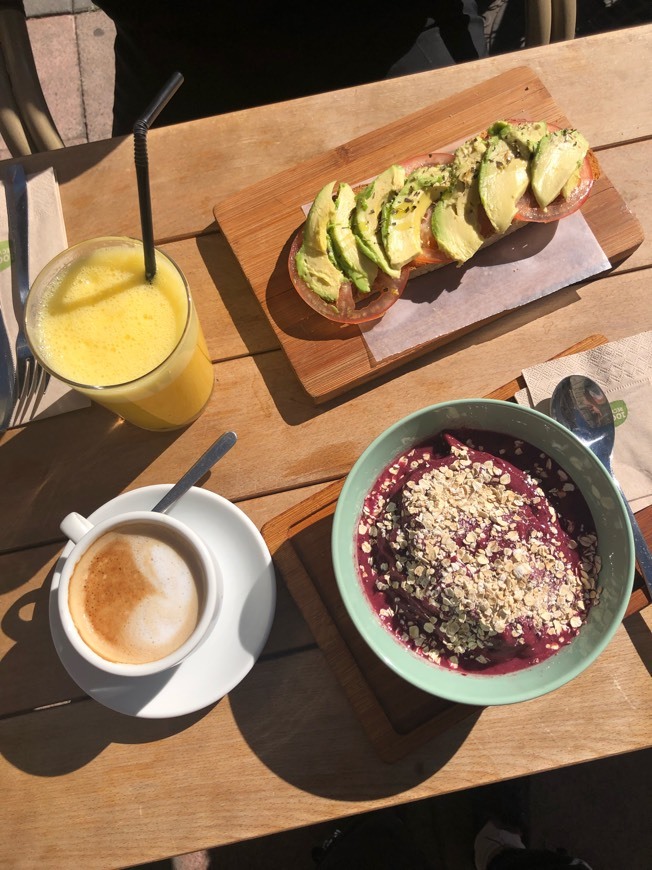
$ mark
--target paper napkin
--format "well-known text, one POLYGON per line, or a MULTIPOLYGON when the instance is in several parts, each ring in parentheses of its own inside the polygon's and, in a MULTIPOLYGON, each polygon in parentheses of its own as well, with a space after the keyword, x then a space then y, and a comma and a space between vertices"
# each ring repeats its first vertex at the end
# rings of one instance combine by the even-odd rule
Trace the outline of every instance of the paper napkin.
POLYGON ((600 385, 610 401, 617 427, 613 460, 613 470, 634 512, 652 504, 652 330, 600 346, 587 351, 553 360, 522 371, 527 388, 516 393, 516 401, 549 414, 551 394, 558 382, 565 376, 576 374, 588 376, 600 385))
POLYGON ((468 263, 460 267, 451 264, 409 281, 403 294, 381 320, 361 326, 364 341, 373 359, 377 363, 502 314, 607 270, 612 266, 581 213, 577 212, 561 221, 544 224, 528 224, 475 254, 468 263))
MULTIPOLYGON (((67 241, 58 185, 52 167, 28 177, 27 182, 29 233, 29 278, 31 283, 44 265, 67 246, 67 241)), ((8 222, 4 180, 0 200, 0 315, 4 320, 15 361, 15 344, 17 333, 16 305, 13 294, 10 251, 8 239, 8 222)), ((41 419, 90 405, 90 401, 54 378, 50 378, 49 384, 33 419, 41 419)))

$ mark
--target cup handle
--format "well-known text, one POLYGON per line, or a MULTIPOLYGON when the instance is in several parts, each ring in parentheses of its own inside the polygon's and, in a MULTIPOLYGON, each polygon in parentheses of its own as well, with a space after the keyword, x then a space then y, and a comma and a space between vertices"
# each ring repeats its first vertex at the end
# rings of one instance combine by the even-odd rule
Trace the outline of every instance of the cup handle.
POLYGON ((71 512, 60 522, 60 529, 75 545, 89 531, 93 528, 93 524, 87 519, 77 512, 71 512))

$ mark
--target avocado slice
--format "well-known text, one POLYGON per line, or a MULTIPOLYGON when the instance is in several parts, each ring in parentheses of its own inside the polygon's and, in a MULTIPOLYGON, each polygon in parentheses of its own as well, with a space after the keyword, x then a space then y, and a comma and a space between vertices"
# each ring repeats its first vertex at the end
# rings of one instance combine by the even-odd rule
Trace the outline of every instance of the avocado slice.
POLYGON ((514 151, 508 142, 498 136, 492 136, 489 140, 487 149, 481 161, 478 178, 479 194, 486 213, 495 230, 500 233, 505 232, 511 224, 517 211, 516 205, 528 188, 530 179, 528 172, 529 160, 524 158, 514 151))
POLYGON ((487 149, 487 143, 484 137, 476 136, 466 142, 455 151, 452 166, 454 182, 435 205, 431 221, 433 234, 439 247, 452 259, 460 263, 466 262, 483 244, 484 238, 481 232, 480 218, 482 207, 479 190, 478 175, 481 162, 487 149))
POLYGON ((450 185, 451 178, 449 166, 432 165, 418 168, 409 175, 404 186, 392 201, 383 222, 383 234, 384 246, 391 265, 400 268, 416 257, 422 251, 421 232, 421 224, 428 209, 450 185))
POLYGON ((476 179, 480 163, 487 149, 487 139, 483 136, 479 135, 467 141, 457 148, 454 154, 454 158, 451 165, 453 173, 458 182, 465 185, 469 185, 476 179))
POLYGON ((504 121, 497 121, 487 130, 490 136, 499 136, 511 147, 513 151, 521 157, 527 159, 533 155, 542 137, 547 134, 548 130, 546 121, 532 122, 520 122, 515 124, 504 121))
POLYGON ((351 227, 351 216, 356 204, 356 199, 352 187, 345 183, 340 183, 332 218, 329 224, 328 229, 336 261, 341 266, 342 270, 360 292, 369 293, 378 272, 378 266, 364 255, 359 248, 351 227))
POLYGON ((295 260, 298 274, 311 290, 328 302, 336 302, 339 295, 339 288, 347 279, 335 263, 328 231, 328 227, 335 215, 335 207, 332 196, 335 182, 330 182, 321 189, 312 204, 304 226, 304 233, 302 245, 296 255, 295 260))
POLYGON ((460 263, 466 262, 483 244, 484 238, 480 230, 480 222, 479 218, 481 203, 477 182, 460 188, 446 191, 433 209, 432 230, 438 245, 450 258, 460 263))
POLYGON ((563 129, 549 133, 540 140, 531 165, 531 186, 538 203, 544 210, 565 188, 567 197, 570 192, 567 186, 573 176, 579 177, 578 171, 588 151, 588 141, 575 129, 563 129))
POLYGON ((561 195, 566 201, 579 183, 581 174, 581 163, 572 174, 562 188, 561 195))
POLYGON ((352 220, 352 228, 362 252, 387 274, 395 278, 399 277, 400 269, 393 267, 389 262, 382 243, 382 224, 383 206, 387 214, 388 204, 405 184, 405 169, 399 165, 392 165, 381 174, 358 194, 352 220))

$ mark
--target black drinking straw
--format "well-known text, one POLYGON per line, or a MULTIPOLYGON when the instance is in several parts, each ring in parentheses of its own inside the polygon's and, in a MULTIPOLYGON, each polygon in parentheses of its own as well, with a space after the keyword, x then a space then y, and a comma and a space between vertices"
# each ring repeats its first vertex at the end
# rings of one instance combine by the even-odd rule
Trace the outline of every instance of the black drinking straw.
POLYGON ((147 131, 185 79, 180 73, 176 72, 139 119, 135 123, 133 128, 134 140, 134 157, 136 169, 144 254, 146 279, 151 282, 156 272, 156 268, 153 229, 152 211, 149 178, 149 169, 147 149, 147 131))

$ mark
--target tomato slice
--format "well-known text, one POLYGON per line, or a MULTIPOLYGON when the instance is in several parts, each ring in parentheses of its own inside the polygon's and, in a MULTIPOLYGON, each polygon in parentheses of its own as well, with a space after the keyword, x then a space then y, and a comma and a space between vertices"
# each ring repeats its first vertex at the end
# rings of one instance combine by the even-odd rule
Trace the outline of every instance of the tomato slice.
POLYGON ((296 234, 291 245, 288 262, 289 273, 294 288, 304 301, 316 312, 332 321, 347 324, 360 323, 378 319, 398 300, 404 290, 410 271, 407 266, 402 269, 400 276, 395 280, 380 270, 369 294, 360 293, 351 282, 345 281, 340 285, 337 303, 331 303, 318 296, 303 280, 299 275, 296 268, 296 254, 303 243, 303 227, 296 234))
MULTIPOLYGON (((580 170, 580 181, 567 200, 560 195, 544 210, 540 207, 530 187, 517 204, 517 211, 514 221, 547 223, 557 221, 574 213, 583 205, 590 193, 594 182, 599 175, 599 171, 596 158, 590 150, 584 160, 580 170)), ((561 129, 559 126, 548 122, 547 126, 550 133, 561 129)))
POLYGON ((430 207, 425 214, 421 224, 421 242, 422 244, 421 253, 411 261, 410 266, 416 268, 428 265, 444 264, 453 262, 450 257, 439 248, 432 231, 432 217, 433 207, 430 207))
POLYGON ((560 194, 545 210, 540 207, 530 187, 519 202, 514 220, 518 221, 546 223, 559 220, 570 215, 579 210, 589 196, 597 174, 594 168, 595 162, 593 155, 589 152, 583 162, 580 172, 580 179, 578 184, 574 189, 568 199, 564 199, 560 194))

